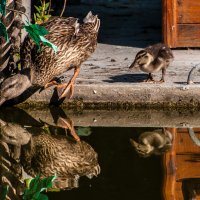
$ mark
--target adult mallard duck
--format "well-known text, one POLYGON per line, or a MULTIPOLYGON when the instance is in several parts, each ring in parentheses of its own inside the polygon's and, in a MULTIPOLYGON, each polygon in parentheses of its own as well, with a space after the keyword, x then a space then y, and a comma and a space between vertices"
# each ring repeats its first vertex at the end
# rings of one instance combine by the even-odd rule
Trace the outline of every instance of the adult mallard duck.
POLYGON ((53 17, 43 24, 42 24, 50 33, 44 37, 47 39, 58 47, 58 52, 56 53, 50 48, 44 45, 41 45, 41 50, 39 51, 37 46, 30 37, 25 38, 21 51, 21 64, 23 69, 20 74, 17 74, 7 79, 2 83, 0 91, 0 105, 5 102, 5 101, 16 97, 23 93, 25 90, 32 86, 37 86, 46 88, 52 85, 57 85, 57 87, 59 98, 62 98, 67 96, 71 97, 73 95, 74 87, 74 83, 76 78, 79 74, 80 70, 80 66, 94 51, 96 47, 97 43, 97 38, 98 32, 100 25, 100 21, 97 15, 93 15, 90 11, 83 20, 83 24, 79 24, 77 19, 72 17, 65 18, 63 17, 53 17), (54 78, 71 69, 74 69, 74 74, 68 83, 64 83, 60 84, 54 78))
POLYGON ((83 176, 87 176, 90 178, 96 176, 100 173, 100 167, 98 163, 97 153, 94 150, 90 145, 83 141, 77 143, 63 136, 59 135, 52 135, 46 134, 41 132, 41 133, 32 136, 30 143, 22 148, 22 154, 21 159, 24 169, 29 175, 34 176, 38 174, 45 177, 56 174, 58 178, 55 181, 55 187, 61 188, 65 189, 70 187, 72 188, 78 186, 79 177, 83 176))
POLYGON ((151 46, 149 46, 143 50, 142 50, 137 53, 134 61, 129 68, 131 69, 135 67, 139 67, 142 71, 149 73, 147 80, 144 81, 149 82, 156 82, 153 80, 152 73, 162 70, 162 77, 160 81, 159 80, 160 83, 165 82, 165 78, 166 70, 170 63, 173 61, 174 57, 170 48, 164 44, 160 43, 159 43, 151 46))
POLYGON ((161 154, 169 149, 172 145, 172 139, 173 141, 172 135, 169 131, 164 128, 160 129, 157 129, 153 131, 149 131, 142 133, 139 137, 138 142, 132 139, 130 139, 130 141, 132 145, 135 149, 138 154, 144 157, 147 157, 151 155, 152 154, 157 154, 157 155, 161 154))

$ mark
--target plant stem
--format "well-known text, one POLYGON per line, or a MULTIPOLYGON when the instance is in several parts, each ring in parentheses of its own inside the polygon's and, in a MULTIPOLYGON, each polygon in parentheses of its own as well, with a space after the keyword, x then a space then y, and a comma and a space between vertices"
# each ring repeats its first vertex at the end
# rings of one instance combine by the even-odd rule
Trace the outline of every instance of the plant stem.
POLYGON ((60 15, 61 18, 66 8, 66 6, 67 0, 64 0, 64 3, 62 11, 60 15))

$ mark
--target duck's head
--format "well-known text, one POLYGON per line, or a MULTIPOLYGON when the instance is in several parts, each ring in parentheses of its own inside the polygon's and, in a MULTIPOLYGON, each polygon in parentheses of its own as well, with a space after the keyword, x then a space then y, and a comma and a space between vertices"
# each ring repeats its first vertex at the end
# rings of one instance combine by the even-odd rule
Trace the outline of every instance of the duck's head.
POLYGON ((6 101, 14 98, 19 96, 20 95, 27 89, 32 85, 30 80, 28 76, 24 74, 17 74, 8 78, 4 81, 2 83, 0 87, 0 106, 6 101))
POLYGON ((130 142, 132 146, 133 146, 135 150, 139 155, 143 157, 147 157, 151 155, 154 150, 154 147, 150 145, 146 145, 138 143, 134 140, 132 139, 130 139, 130 142))
POLYGON ((100 18, 99 20, 98 15, 93 15, 91 11, 90 11, 83 20, 84 24, 91 24, 92 25, 92 29, 96 32, 98 32, 100 25, 100 18))
POLYGON ((130 65, 129 69, 140 67, 148 66, 154 59, 153 55, 148 52, 144 50, 142 50, 137 53, 133 63, 130 65))

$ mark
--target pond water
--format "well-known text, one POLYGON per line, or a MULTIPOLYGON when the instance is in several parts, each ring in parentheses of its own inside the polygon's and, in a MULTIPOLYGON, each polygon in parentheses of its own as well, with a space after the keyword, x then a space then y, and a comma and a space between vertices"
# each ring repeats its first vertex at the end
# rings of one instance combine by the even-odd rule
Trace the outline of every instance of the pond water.
MULTIPOLYGON (((65 111, 60 108, 24 110, 17 108, 6 108, 0 110, 0 123, 1 127, 0 138, 0 159, 1 163, 0 168, 0 191, 1 197, 7 185, 8 187, 7 197, 11 199, 21 199, 26 187, 25 183, 32 178, 40 174, 41 178, 48 177, 56 174, 57 178, 53 181, 53 185, 50 189, 43 191, 42 195, 47 195, 49 199, 67 199, 71 198, 76 199, 126 199, 131 198, 139 200, 148 199, 156 200, 165 199, 197 199, 200 192, 200 150, 198 137, 200 133, 199 127, 188 129, 187 125, 190 123, 198 123, 194 120, 190 119, 183 121, 181 117, 172 122, 172 126, 164 127, 161 121, 150 123, 154 115, 143 115, 142 119, 137 119, 136 112, 132 111, 115 112, 113 111, 106 111, 101 116, 100 111, 88 112, 83 112, 65 111), (150 126, 155 123, 159 126, 150 126), (80 137, 80 142, 75 141, 80 137), (140 124, 145 120, 146 124, 140 124), (78 137, 72 137, 77 133, 78 137), (177 128, 174 124, 178 124, 177 128)), ((28 195, 24 199, 32 199, 28 195)), ((163 119, 167 124, 167 119, 163 119)))

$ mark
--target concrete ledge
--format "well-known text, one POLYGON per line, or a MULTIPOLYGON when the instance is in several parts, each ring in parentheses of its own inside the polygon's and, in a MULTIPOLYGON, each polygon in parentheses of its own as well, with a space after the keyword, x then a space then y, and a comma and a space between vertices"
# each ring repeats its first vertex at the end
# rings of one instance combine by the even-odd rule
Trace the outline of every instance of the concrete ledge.
MULTIPOLYGON (((112 85, 76 85, 74 97, 71 100, 67 99, 63 102, 63 106, 68 106, 78 104, 88 106, 91 108, 94 107, 98 107, 98 105, 105 105, 111 103, 116 106, 126 104, 130 107, 139 106, 143 106, 147 105, 151 107, 158 107, 162 106, 169 107, 198 107, 200 104, 200 85, 190 85, 192 86, 178 84, 175 86, 169 86, 153 84, 145 84, 141 86, 137 84, 133 85, 122 85, 114 84, 112 85)), ((48 104, 51 102, 56 102, 58 98, 53 98, 55 90, 52 88, 41 92, 37 92, 24 102, 30 104, 48 104)))

